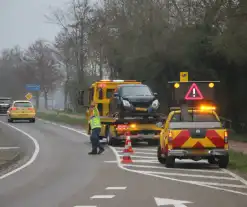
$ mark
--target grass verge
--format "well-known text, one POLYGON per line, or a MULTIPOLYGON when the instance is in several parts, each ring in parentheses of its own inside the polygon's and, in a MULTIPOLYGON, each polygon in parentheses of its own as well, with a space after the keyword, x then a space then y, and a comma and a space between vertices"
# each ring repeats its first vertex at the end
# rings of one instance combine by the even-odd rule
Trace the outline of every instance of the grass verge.
POLYGON ((68 115, 64 113, 62 114, 49 113, 41 112, 37 112, 37 117, 42 119, 54 122, 65 123, 63 124, 86 126, 87 124, 87 122, 85 118, 81 117, 71 117, 68 113, 68 115))
POLYGON ((242 153, 243 152, 238 152, 231 150, 229 151, 230 155, 230 159, 229 168, 233 170, 237 171, 241 173, 245 173, 247 176, 247 155, 242 153))
POLYGON ((245 134, 240 134, 233 132, 229 132, 229 140, 238 141, 247 143, 247 135, 245 134))

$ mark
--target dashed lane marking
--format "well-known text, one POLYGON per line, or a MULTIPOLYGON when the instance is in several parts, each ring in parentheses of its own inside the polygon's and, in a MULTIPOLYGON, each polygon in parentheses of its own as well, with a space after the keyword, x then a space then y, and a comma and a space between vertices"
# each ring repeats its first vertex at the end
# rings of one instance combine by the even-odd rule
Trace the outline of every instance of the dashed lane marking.
POLYGON ((124 190, 128 187, 107 187, 106 190, 124 190))
POLYGON ((73 206, 76 207, 98 207, 96 206, 86 206, 82 205, 84 206, 73 206))
POLYGON ((90 198, 91 199, 110 199, 115 197, 115 195, 95 195, 90 198))
MULTIPOLYGON (((134 154, 138 154, 151 155, 155 155, 156 157, 156 153, 142 152, 134 152, 134 154)), ((121 151, 116 151, 119 153, 124 153, 121 151)))

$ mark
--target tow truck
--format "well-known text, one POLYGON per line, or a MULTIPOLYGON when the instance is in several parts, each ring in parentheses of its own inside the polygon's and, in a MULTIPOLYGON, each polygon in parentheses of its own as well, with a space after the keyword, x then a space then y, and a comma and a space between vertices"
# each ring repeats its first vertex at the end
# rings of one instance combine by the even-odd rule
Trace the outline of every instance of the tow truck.
MULTIPOLYGON (((79 90, 78 104, 87 108, 89 107, 91 102, 95 102, 99 111, 102 125, 101 132, 101 139, 106 138, 107 143, 110 145, 114 145, 124 141, 126 133, 130 133, 129 134, 133 142, 143 141, 147 141, 149 145, 157 145, 159 141, 159 136, 161 129, 155 124, 161 120, 161 114, 156 114, 149 117, 147 116, 140 116, 120 117, 110 113, 110 103, 113 98, 117 88, 120 86, 128 84, 131 85, 142 85, 142 82, 134 80, 101 80, 95 82, 90 86, 88 90, 79 90)), ((90 136, 91 132, 90 125, 88 123, 87 132, 90 136)), ((88 120, 89 111, 87 109, 86 114, 86 119, 88 120)))
POLYGON ((212 98, 214 95, 214 82, 188 82, 186 83, 174 83, 173 100, 172 99, 173 106, 170 108, 170 112, 167 118, 166 122, 159 124, 162 129, 160 136, 160 143, 157 150, 157 157, 159 162, 166 165, 166 167, 174 167, 175 163, 175 159, 191 159, 195 161, 206 159, 211 164, 218 164, 220 168, 227 168, 229 162, 228 145, 228 136, 226 128, 222 125, 219 117, 216 111, 217 109, 212 98), (177 102, 177 106, 173 105, 177 102))

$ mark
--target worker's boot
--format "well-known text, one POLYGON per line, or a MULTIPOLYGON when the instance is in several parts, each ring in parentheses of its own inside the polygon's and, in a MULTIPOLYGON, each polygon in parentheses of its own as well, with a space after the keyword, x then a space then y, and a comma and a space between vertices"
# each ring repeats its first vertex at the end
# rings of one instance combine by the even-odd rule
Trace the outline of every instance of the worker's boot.
POLYGON ((103 147, 102 146, 99 150, 98 154, 101 154, 105 151, 103 147))
POLYGON ((98 155, 97 150, 93 150, 87 154, 92 155, 97 155, 97 153, 98 155))

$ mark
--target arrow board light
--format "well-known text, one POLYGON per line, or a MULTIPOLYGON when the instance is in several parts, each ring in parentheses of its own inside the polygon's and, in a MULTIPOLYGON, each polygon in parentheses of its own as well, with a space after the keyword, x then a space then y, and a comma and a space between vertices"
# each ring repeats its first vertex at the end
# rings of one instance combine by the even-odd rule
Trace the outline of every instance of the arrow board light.
POLYGON ((193 83, 187 93, 185 97, 185 100, 202 100, 204 98, 201 92, 198 87, 195 83, 193 83))

